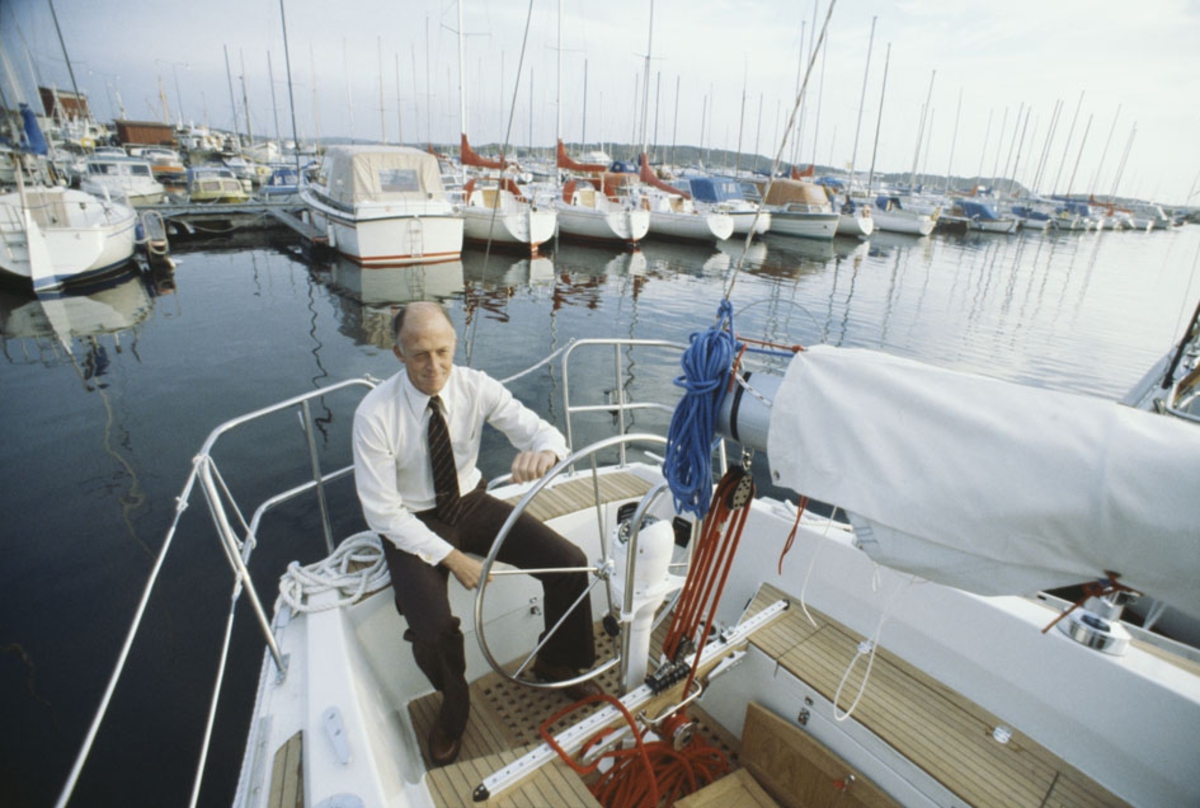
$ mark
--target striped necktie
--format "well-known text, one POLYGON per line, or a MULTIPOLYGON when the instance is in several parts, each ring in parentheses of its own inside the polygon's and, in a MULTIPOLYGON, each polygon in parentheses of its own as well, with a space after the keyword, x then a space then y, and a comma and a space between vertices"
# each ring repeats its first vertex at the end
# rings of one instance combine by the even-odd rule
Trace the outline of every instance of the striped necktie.
POLYGON ((454 524, 458 519, 461 508, 457 470, 446 422, 442 414, 440 397, 435 395, 429 401, 430 416, 428 426, 428 442, 436 499, 436 512, 439 518, 448 524, 454 524))

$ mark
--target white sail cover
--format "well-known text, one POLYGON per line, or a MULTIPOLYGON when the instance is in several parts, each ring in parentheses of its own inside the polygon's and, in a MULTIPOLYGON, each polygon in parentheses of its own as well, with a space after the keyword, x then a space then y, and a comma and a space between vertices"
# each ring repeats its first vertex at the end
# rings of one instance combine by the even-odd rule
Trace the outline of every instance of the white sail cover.
POLYGON ((817 346, 795 356, 774 399, 767 446, 774 480, 803 494, 848 510, 861 548, 881 564, 984 595, 1023 594, 1104 578, 1112 570, 1125 585, 1159 598, 1196 617, 1200 611, 1200 429, 1179 420, 1088 397, 1033 388, 937 368, 871 351, 817 346))

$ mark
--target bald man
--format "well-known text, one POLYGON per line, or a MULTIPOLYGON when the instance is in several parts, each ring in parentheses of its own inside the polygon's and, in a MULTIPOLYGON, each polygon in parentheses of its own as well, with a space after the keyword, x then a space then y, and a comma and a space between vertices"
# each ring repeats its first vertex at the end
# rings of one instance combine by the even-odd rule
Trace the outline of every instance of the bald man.
MULTIPOLYGON (((514 482, 536 481, 568 453, 563 434, 518 402, 502 384, 480 371, 453 365, 457 333, 444 309, 433 302, 419 302, 404 307, 393 320, 394 352, 404 368, 368 394, 355 412, 353 436, 356 487, 368 526, 381 535, 398 609, 406 619, 415 661, 444 699, 429 740, 430 757, 436 766, 455 760, 469 716, 469 691, 465 676, 464 640, 459 621, 450 611, 447 588, 450 573, 468 590, 479 586, 482 564, 475 556, 485 555, 513 507, 488 495, 476 464, 485 422, 501 430, 518 451, 511 468, 514 482), (449 446, 438 452, 448 432, 449 446)), ((570 608, 587 587, 586 573, 535 575, 543 583, 547 632, 566 614, 565 621, 542 648, 531 670, 540 680, 553 682, 573 678, 595 662, 590 598, 570 608)), ((576 546, 525 513, 508 535, 498 559, 522 568, 586 567, 587 559, 576 546)), ((600 691, 592 682, 565 689, 568 697, 577 700, 600 691)))

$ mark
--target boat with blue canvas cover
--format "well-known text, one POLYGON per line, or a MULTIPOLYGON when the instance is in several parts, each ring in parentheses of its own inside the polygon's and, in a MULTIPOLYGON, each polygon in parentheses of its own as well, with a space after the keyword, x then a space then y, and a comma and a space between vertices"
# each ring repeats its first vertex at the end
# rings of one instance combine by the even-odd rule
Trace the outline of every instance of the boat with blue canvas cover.
POLYGON ((702 211, 711 210, 729 215, 734 221, 734 235, 745 235, 753 230, 756 236, 770 231, 771 214, 756 203, 747 200, 740 183, 734 178, 687 175, 671 181, 671 185, 691 195, 696 209, 702 211))
POLYGON ((1015 233, 1020 223, 1017 218, 999 213, 995 204, 991 204, 978 199, 963 198, 957 201, 955 213, 961 215, 966 221, 966 225, 969 230, 984 232, 1010 234, 1015 233))

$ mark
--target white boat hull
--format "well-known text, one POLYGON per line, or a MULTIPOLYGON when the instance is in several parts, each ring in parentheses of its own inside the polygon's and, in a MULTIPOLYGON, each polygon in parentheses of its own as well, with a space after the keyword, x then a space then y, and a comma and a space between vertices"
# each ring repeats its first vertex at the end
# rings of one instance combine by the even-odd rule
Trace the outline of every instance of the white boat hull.
POLYGON ((876 228, 883 231, 922 236, 927 236, 933 231, 935 224, 934 218, 927 214, 905 211, 885 211, 877 207, 872 213, 876 224, 876 228))
POLYGON ((1015 233, 1020 223, 1018 219, 987 220, 967 219, 967 225, 968 229, 980 232, 1007 234, 1015 233))
POLYGON ((359 212, 358 218, 324 204, 306 189, 301 194, 316 235, 328 239, 330 246, 346 257, 364 266, 393 266, 418 263, 433 263, 458 259, 461 254, 465 221, 447 208, 445 213, 409 213, 402 210, 394 211, 391 206, 370 206, 359 212))
POLYGON ((634 209, 600 210, 580 205, 561 204, 557 209, 559 235, 577 239, 633 245, 644 239, 650 229, 650 215, 648 211, 634 209))
POLYGON ((875 231, 875 222, 868 209, 864 209, 865 212, 858 212, 850 214, 839 214, 838 225, 836 235, 864 238, 868 237, 875 231))
POLYGON ((462 210, 464 234, 466 240, 479 243, 488 243, 537 252, 539 246, 554 237, 557 221, 556 212, 552 209, 535 209, 529 206, 516 212, 493 211, 489 208, 478 206, 464 206, 462 210))
POLYGON ((796 237, 826 240, 832 240, 837 232, 840 217, 838 213, 795 212, 775 210, 772 213, 772 233, 796 237))
POLYGON ((752 227, 754 235, 762 235, 770 231, 772 222, 771 212, 765 210, 757 214, 757 221, 755 211, 723 211, 733 219, 733 234, 744 236, 751 232, 752 227))
POLYGON ((0 270, 18 278, 31 281, 36 291, 48 290, 99 275, 127 262, 132 258, 136 244, 136 214, 127 206, 116 203, 106 203, 84 192, 57 188, 30 190, 26 195, 35 210, 30 218, 32 245, 23 221, 19 195, 14 193, 0 197, 0 270))
POLYGON ((725 241, 734 233, 734 219, 725 213, 678 213, 658 211, 651 211, 649 233, 662 238, 710 242, 715 241, 725 241))

